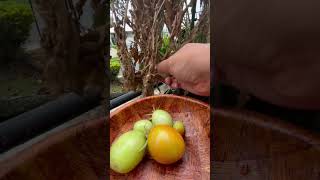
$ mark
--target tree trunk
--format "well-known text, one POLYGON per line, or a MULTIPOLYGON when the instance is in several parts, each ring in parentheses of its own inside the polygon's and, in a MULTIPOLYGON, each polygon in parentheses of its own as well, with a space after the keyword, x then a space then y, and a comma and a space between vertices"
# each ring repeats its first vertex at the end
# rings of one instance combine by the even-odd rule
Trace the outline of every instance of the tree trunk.
POLYGON ((40 16, 45 20, 46 26, 42 34, 42 46, 45 50, 48 57, 50 57, 46 66, 45 73, 45 78, 50 91, 51 92, 56 95, 71 91, 84 95, 92 93, 99 93, 101 94, 106 83, 106 76, 104 70, 104 53, 105 30, 103 29, 91 31, 87 34, 80 36, 80 31, 79 22, 75 15, 72 2, 69 0, 58 0, 54 1, 36 0, 36 4, 39 11, 40 16))

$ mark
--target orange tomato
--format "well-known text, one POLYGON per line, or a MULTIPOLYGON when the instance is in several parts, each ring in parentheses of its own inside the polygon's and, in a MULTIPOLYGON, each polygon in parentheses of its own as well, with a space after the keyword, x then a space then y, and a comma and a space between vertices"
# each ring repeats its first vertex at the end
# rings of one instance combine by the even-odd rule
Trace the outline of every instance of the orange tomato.
POLYGON ((159 125, 152 128, 148 136, 148 150, 152 158, 158 162, 162 164, 170 164, 175 162, 182 158, 183 155, 185 151, 185 145, 184 141, 182 137, 175 129, 170 126, 166 125, 159 125))

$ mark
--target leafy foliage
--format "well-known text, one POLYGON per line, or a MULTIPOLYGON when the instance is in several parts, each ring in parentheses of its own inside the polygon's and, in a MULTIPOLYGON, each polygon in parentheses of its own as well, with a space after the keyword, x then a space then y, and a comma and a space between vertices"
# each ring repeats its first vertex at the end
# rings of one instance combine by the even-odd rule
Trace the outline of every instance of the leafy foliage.
POLYGON ((120 62, 119 58, 112 58, 110 61, 110 69, 111 75, 112 77, 110 78, 115 79, 118 74, 120 70, 121 65, 120 62))
POLYGON ((113 48, 117 50, 118 50, 118 49, 117 45, 112 45, 111 48, 113 48))
POLYGON ((170 37, 168 35, 164 35, 162 41, 162 45, 159 51, 160 54, 163 58, 169 50, 170 48, 170 37))
POLYGON ((25 4, 21 3, 17 3, 13 1, 0 1, 0 55, 0 59, 2 63, 8 62, 10 60, 14 59, 17 52, 20 48, 22 44, 27 38, 29 34, 29 31, 31 27, 31 23, 33 22, 33 18, 31 9, 25 4))

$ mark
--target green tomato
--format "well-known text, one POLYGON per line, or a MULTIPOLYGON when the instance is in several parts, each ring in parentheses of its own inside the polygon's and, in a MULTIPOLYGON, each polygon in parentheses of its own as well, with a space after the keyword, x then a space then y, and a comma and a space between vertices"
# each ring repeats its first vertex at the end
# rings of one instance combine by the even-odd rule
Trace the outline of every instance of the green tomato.
POLYGON ((115 172, 122 173, 122 174, 130 172, 132 170, 140 163, 144 156, 145 152, 146 142, 146 138, 145 134, 140 131, 131 130, 123 134, 114 141, 110 149, 110 165, 111 169, 115 171, 115 172))
POLYGON ((153 126, 151 122, 152 121, 146 120, 140 120, 138 121, 134 124, 134 128, 132 129, 137 130, 138 130, 142 132, 147 135, 152 127, 153 126))
POLYGON ((152 114, 152 122, 154 126, 161 125, 168 125, 172 127, 173 123, 171 115, 167 112, 163 110, 159 109, 157 110, 155 110, 152 114))
POLYGON ((185 131, 184 124, 180 121, 175 121, 173 125, 173 128, 177 130, 176 131, 180 133, 182 135, 184 135, 185 131))

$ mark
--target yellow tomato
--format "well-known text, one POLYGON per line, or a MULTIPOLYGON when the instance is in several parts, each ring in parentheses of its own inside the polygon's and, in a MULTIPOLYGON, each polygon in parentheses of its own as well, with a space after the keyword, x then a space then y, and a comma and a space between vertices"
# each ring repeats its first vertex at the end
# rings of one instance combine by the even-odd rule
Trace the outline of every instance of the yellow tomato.
POLYGON ((162 164, 170 164, 175 162, 182 158, 183 155, 185 151, 185 145, 184 141, 182 137, 175 129, 170 126, 166 125, 158 125, 151 129, 151 130, 148 136, 148 150, 152 158, 158 162, 162 164))
POLYGON ((175 121, 173 127, 176 131, 182 135, 184 135, 185 131, 185 129, 183 123, 180 121, 175 121))

